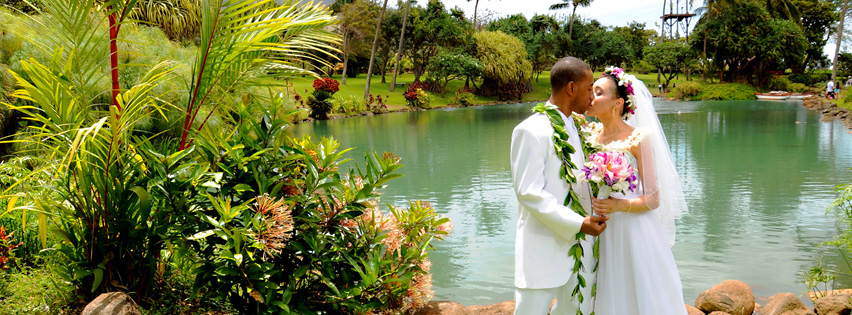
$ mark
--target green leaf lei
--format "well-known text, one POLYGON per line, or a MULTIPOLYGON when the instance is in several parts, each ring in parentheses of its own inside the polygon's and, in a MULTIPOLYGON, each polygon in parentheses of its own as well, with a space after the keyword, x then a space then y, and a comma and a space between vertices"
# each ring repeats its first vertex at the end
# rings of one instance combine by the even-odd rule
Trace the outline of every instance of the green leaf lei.
MULTIPOLYGON (((578 182, 573 171, 579 168, 571 161, 570 154, 577 152, 569 142, 569 137, 565 127, 565 123, 556 106, 551 104, 539 103, 531 111, 546 115, 549 119, 554 130, 553 137, 554 148, 561 160, 560 177, 570 185, 578 182)), ((580 289, 586 287, 586 281, 579 272, 585 268, 581 259, 585 252, 581 242, 587 235, 581 231, 577 233, 577 243, 570 248, 569 253, 574 259, 574 264, 572 268, 573 274, 578 278, 578 283, 572 292, 572 297, 582 303, 584 298, 580 289)), ((586 139, 590 135, 581 128, 587 123, 584 117, 572 112, 572 117, 579 135, 583 152, 587 157, 594 149, 586 139)), ((567 206, 582 217, 589 216, 580 203, 579 198, 573 189, 570 189, 562 205, 567 206)), ((596 239, 593 250, 593 254, 595 258, 595 265, 592 271, 597 272, 599 260, 599 239, 596 239)), ((596 282, 592 287, 591 297, 596 296, 596 282)), ((582 311, 579 307, 576 314, 583 315, 582 311)), ((593 311, 590 315, 594 315, 593 311)))

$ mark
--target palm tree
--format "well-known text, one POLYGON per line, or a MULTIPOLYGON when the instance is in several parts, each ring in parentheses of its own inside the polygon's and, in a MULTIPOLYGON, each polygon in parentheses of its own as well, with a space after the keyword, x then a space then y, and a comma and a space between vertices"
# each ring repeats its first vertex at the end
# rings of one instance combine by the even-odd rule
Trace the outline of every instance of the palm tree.
POLYGON ((775 17, 779 17, 787 19, 795 22, 800 23, 801 14, 797 7, 793 2, 793 0, 766 0, 766 7, 769 12, 775 17))
MULTIPOLYGON (((13 73, 17 87, 14 97, 28 101, 17 105, 1 104, 21 113, 23 119, 31 122, 15 135, 7 137, 4 142, 22 144, 22 152, 42 155, 48 166, 31 173, 47 172, 54 181, 49 188, 66 200, 63 204, 32 198, 36 204, 26 206, 39 214, 39 238, 46 243, 47 215, 63 237, 60 252, 73 262, 65 269, 74 274, 92 275, 76 281, 89 283, 80 287, 91 293, 113 291, 119 287, 143 294, 151 288, 152 257, 159 255, 163 242, 155 227, 164 226, 148 219, 152 214, 147 191, 146 160, 135 152, 146 145, 152 137, 141 136, 134 130, 140 120, 153 115, 164 115, 162 110, 182 104, 163 104, 162 93, 153 91, 176 67, 173 62, 165 61, 147 69, 147 73, 134 86, 120 86, 116 69, 133 65, 117 63, 117 41, 131 42, 119 33, 136 0, 40 0, 46 14, 31 17, 35 31, 43 35, 32 39, 32 43, 51 57, 46 65, 32 58, 24 61, 20 73, 13 73), (129 222, 139 225, 132 233, 138 242, 118 244, 128 238, 109 226, 125 226, 129 222), (104 93, 112 97, 106 109, 99 110, 97 98, 104 93), (111 84, 107 91, 99 87, 99 81, 110 79, 111 84)), ((197 56, 187 79, 187 89, 172 90, 166 93, 188 93, 179 153, 161 152, 170 157, 192 153, 186 149, 211 115, 196 125, 196 118, 203 107, 214 113, 217 107, 238 103, 238 99, 227 93, 242 84, 254 86, 285 86, 287 82, 279 78, 302 73, 317 75, 299 66, 301 60, 313 60, 326 66, 325 55, 334 56, 340 38, 325 29, 336 21, 324 6, 299 3, 295 0, 286 0, 279 7, 271 0, 201 0, 202 22, 197 56)), ((8 193, 32 174, 3 190, 0 199, 15 198, 8 193)))
POLYGON ((575 15, 576 10, 578 6, 588 7, 593 0, 562 0, 562 2, 551 5, 549 9, 552 10, 559 10, 567 8, 570 6, 573 6, 572 12, 569 23, 569 39, 571 39, 573 30, 573 22, 575 15))
POLYGON ((845 21, 845 17, 847 12, 849 0, 844 0, 840 16, 840 20, 838 24, 837 37, 835 51, 832 64, 832 71, 831 80, 836 81, 837 66, 837 62, 838 58, 840 52, 839 52, 842 40, 843 26, 845 21))
POLYGON ((396 58, 392 80, 389 88, 389 92, 394 92, 399 68, 399 65, 403 49, 404 41, 405 30, 409 14, 411 0, 407 0, 403 20, 402 27, 400 33, 399 45, 397 53, 396 58))
POLYGON ((368 98, 370 90, 370 86, 373 68, 376 53, 378 42, 379 34, 380 36, 381 27, 388 0, 384 0, 384 2, 377 22, 374 39, 371 51, 371 57, 369 65, 366 79, 366 83, 364 95, 365 100, 368 98))

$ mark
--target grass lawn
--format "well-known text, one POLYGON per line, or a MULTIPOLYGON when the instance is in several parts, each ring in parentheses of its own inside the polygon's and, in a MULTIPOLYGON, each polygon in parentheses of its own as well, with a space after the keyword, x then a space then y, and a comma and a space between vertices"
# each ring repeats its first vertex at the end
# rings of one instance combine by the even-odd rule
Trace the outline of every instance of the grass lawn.
MULTIPOLYGON (((407 103, 402 94, 408 85, 414 81, 414 75, 410 73, 404 73, 397 77, 397 83, 405 83, 407 86, 397 86, 394 92, 389 92, 390 82, 392 77, 389 73, 386 77, 387 83, 381 83, 381 76, 375 75, 371 81, 371 94, 375 95, 388 96, 386 100, 389 110, 394 111, 407 108, 407 103)), ((538 83, 533 77, 533 92, 524 94, 522 102, 542 101, 548 99, 550 94, 549 71, 542 73, 538 83)), ((430 108, 441 108, 452 104, 456 92, 464 87, 464 80, 452 80, 447 86, 446 98, 442 98, 438 93, 427 92, 432 98, 430 108)), ((347 85, 340 84, 340 90, 334 96, 349 96, 362 97, 366 83, 366 74, 360 74, 354 78, 347 78, 347 85)), ((314 78, 308 77, 293 79, 293 86, 299 94, 304 95, 313 91, 312 84, 314 78)), ((475 96, 474 104, 479 105, 499 102, 496 96, 492 97, 475 96)), ((341 81, 341 75, 335 75, 331 78, 341 81)))
MULTIPOLYGON (((386 77, 387 83, 381 83, 381 76, 375 74, 371 82, 371 95, 382 95, 390 111, 398 111, 408 108, 407 103, 402 94, 408 85, 414 81, 414 75, 410 73, 404 73, 397 77, 397 83, 405 83, 405 86, 397 86, 394 92, 389 92, 390 82, 392 77, 389 73, 386 77)), ((546 101, 550 95, 549 71, 544 71, 537 82, 533 76, 533 91, 525 94, 520 102, 546 101)), ((426 92, 432 97, 429 108, 441 108, 450 105, 454 105, 454 97, 456 92, 464 87, 464 80, 452 80, 447 86, 446 98, 437 93, 426 92)), ((335 94, 335 98, 354 97, 359 98, 363 96, 366 79, 366 74, 360 74, 354 78, 347 78, 347 85, 340 84, 340 91, 335 94)), ((298 93, 304 96, 313 91, 312 85, 313 77, 292 78, 293 86, 298 93)), ((636 77, 643 81, 652 93, 657 96, 661 94, 657 86, 657 74, 652 72, 647 74, 636 74, 636 77)), ((474 105, 501 103, 496 96, 489 97, 475 96, 474 105)), ((670 81, 669 92, 674 84, 681 84, 687 81, 685 75, 681 74, 670 81)), ((692 81, 698 82, 704 86, 713 85, 708 82, 701 82, 700 74, 691 76, 692 81)), ((336 80, 342 81, 340 74, 331 76, 336 80)), ((597 71, 593 77, 598 78, 601 73, 597 71)))

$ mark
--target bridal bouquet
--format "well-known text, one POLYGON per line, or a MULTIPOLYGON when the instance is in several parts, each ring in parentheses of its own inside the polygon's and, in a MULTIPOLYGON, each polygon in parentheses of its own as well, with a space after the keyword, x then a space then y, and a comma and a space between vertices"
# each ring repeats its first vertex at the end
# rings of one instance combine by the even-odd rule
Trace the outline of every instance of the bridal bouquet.
POLYGON ((598 199, 605 199, 609 197, 610 193, 614 191, 623 193, 632 192, 636 189, 638 180, 634 167, 630 165, 627 158, 624 153, 613 151, 602 151, 590 155, 589 161, 585 163, 583 176, 590 184, 598 199))

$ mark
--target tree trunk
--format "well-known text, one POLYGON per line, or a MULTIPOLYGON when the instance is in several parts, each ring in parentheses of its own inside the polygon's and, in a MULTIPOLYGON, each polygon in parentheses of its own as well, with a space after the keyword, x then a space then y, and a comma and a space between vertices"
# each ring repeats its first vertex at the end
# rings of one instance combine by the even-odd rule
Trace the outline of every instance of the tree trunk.
POLYGON ((371 56, 367 75, 365 88, 364 95, 364 100, 367 100, 370 93, 370 85, 373 69, 374 63, 378 42, 381 24, 383 20, 383 16, 385 12, 388 0, 384 0, 382 8, 377 24, 372 47, 371 52, 371 56))
POLYGON ((837 62, 842 39, 843 26, 848 6, 849 0, 844 0, 841 12, 840 19, 838 27, 836 44, 834 57, 833 58, 833 63, 831 78, 832 81, 836 81, 837 66, 837 62))
POLYGON ((109 15, 109 40, 110 58, 111 72, 112 94, 112 104, 116 107, 117 111, 116 117, 121 110, 120 104, 117 99, 120 93, 120 88, 118 74, 118 63, 117 40, 119 29, 118 23, 114 12, 109 15))
POLYGON ((409 11, 410 4, 411 0, 407 0, 406 7, 404 14, 404 17, 400 35, 398 52, 397 52, 393 75, 390 86, 389 92, 394 92, 397 77, 399 69, 399 65, 402 54, 403 48, 405 30, 407 22, 409 11))
POLYGON ((569 29, 569 40, 572 40, 573 25, 573 21, 574 19, 577 6, 575 5, 574 5, 570 19, 569 24, 570 22, 569 29))
POLYGON ((341 84, 346 85, 346 83, 348 64, 349 55, 348 53, 344 53, 344 67, 342 73, 341 80, 341 84))
POLYGON ((382 53, 382 60, 380 69, 381 73, 381 83, 387 83, 386 80, 386 75, 388 63, 388 57, 390 49, 390 45, 387 45, 383 48, 382 53))
POLYGON ((475 30, 478 30, 477 23, 476 25, 477 19, 477 13, 479 0, 476 0, 475 5, 473 21, 473 25, 475 30))

